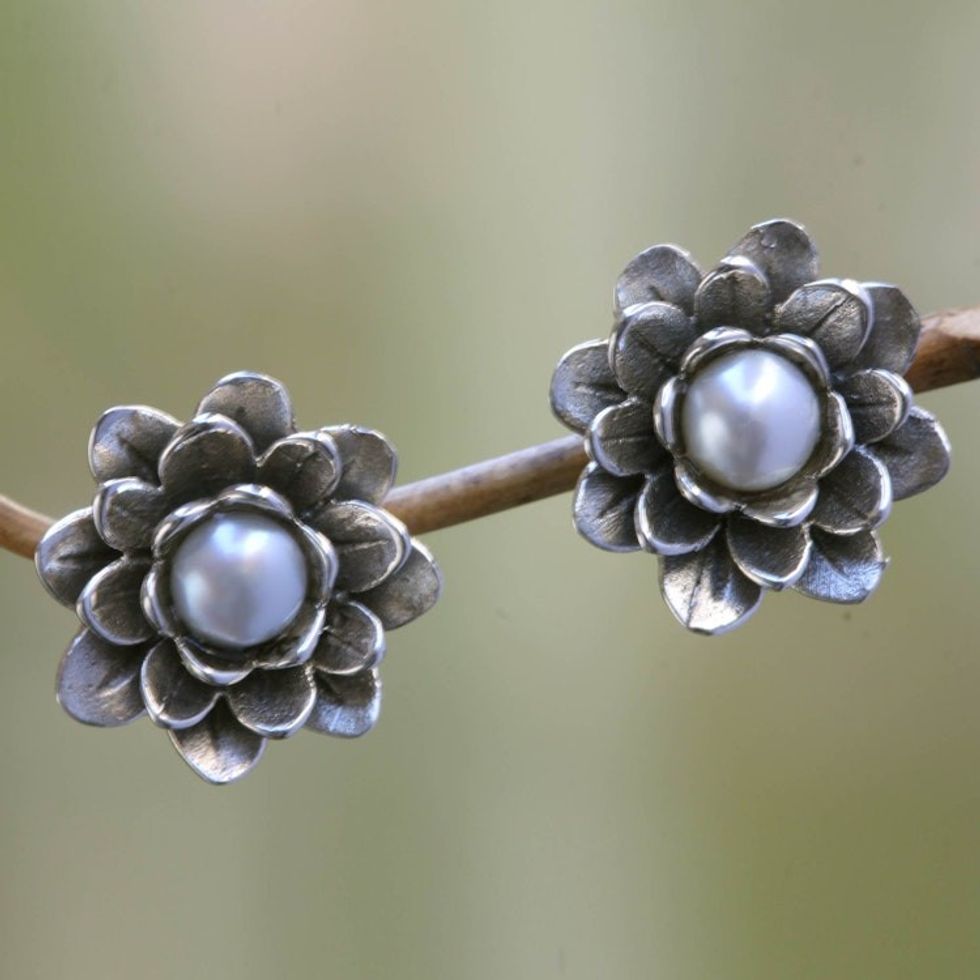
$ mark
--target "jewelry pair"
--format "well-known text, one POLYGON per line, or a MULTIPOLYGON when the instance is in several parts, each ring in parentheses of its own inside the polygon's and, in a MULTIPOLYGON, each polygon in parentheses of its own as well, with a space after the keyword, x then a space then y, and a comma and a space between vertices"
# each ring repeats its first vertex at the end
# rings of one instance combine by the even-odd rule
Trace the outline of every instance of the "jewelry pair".
MULTIPOLYGON (((551 381, 554 414, 582 438, 588 457, 573 497, 574 525, 590 543, 609 551, 645 550, 658 556, 662 594, 677 619, 690 630, 719 634, 747 620, 767 592, 791 587, 810 597, 848 604, 864 600, 879 583, 886 564, 877 531, 895 502, 936 485, 949 468, 949 445, 936 419, 915 405, 904 375, 913 360, 922 323, 909 302, 895 286, 818 277, 816 250, 801 226, 780 219, 753 227, 706 276, 677 246, 655 245, 629 263, 616 285, 612 336, 576 346, 561 359, 551 381)), ((197 773, 215 784, 234 781, 255 766, 268 740, 288 737, 303 728, 344 738, 365 734, 378 720, 386 634, 430 610, 442 590, 441 574, 429 551, 383 505, 395 481, 397 454, 381 433, 351 425, 297 431, 286 389, 263 374, 237 373, 218 381, 186 424, 142 405, 109 409, 92 431, 88 459, 98 486, 93 505, 59 520, 46 532, 35 553, 40 578, 56 600, 76 608, 82 627, 62 659, 57 690, 63 708, 79 721, 108 728, 148 714, 197 773)))

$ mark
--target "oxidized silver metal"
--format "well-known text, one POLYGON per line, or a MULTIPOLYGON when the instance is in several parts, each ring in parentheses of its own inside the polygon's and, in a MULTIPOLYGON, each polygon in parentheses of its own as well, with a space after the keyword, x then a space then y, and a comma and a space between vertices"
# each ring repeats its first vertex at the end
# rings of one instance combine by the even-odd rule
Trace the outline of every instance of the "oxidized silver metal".
POLYGON ((551 384, 553 412, 571 429, 583 433, 591 462, 580 477, 573 504, 576 529, 594 545, 609 551, 647 550, 659 556, 661 592, 675 617, 690 630, 715 635, 738 626, 756 610, 765 591, 791 587, 810 597, 841 603, 862 602, 879 583, 886 563, 876 530, 888 516, 892 502, 927 490, 944 477, 949 467, 949 444, 934 416, 915 406, 903 375, 913 358, 922 324, 910 303, 894 285, 817 278, 817 252, 802 226, 777 219, 751 228, 714 270, 703 276, 688 253, 672 245, 656 245, 637 256, 620 276, 615 293, 615 324, 611 338, 578 345, 561 358, 551 384), (686 391, 695 373, 719 356, 742 349, 769 349, 794 363, 808 378, 822 405, 820 438, 804 468, 780 485, 764 492, 735 492, 709 479, 687 456, 679 419, 686 391))
POLYGON ((184 424, 155 409, 140 406, 109 409, 94 427, 89 448, 90 467, 99 485, 93 505, 68 515, 49 530, 38 547, 36 561, 42 582, 57 600, 76 609, 83 626, 61 661, 57 692, 62 707, 80 722, 105 727, 123 725, 145 714, 167 731, 178 752, 201 777, 216 784, 237 780, 257 763, 269 738, 286 738, 302 728, 348 738, 366 733, 377 722, 382 694, 378 666, 385 652, 385 632, 408 623, 432 607, 440 594, 441 575, 429 551, 380 505, 395 480, 396 451, 380 433, 348 424, 296 433, 289 396, 281 384, 260 374, 236 373, 221 380, 202 400, 193 419, 184 424), (305 558, 308 584, 305 602, 288 627, 270 641, 232 656, 197 639, 182 625, 171 600, 169 570, 174 551, 191 530, 213 515, 241 511, 268 516, 291 533, 305 558))

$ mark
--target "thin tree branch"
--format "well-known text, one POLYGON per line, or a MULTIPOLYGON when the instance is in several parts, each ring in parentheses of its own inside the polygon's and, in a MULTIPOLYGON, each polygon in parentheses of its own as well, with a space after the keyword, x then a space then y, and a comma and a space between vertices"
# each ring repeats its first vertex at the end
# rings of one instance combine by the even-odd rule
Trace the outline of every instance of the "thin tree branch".
MULTIPOLYGON (((587 460, 581 436, 572 435, 393 489, 384 506, 403 521, 413 533, 423 533, 449 527, 571 490, 587 460)), ((938 312, 925 318, 916 357, 906 376, 914 391, 922 392, 980 378, 980 307, 938 312)), ((0 548, 29 558, 52 520, 0 495, 0 548)))

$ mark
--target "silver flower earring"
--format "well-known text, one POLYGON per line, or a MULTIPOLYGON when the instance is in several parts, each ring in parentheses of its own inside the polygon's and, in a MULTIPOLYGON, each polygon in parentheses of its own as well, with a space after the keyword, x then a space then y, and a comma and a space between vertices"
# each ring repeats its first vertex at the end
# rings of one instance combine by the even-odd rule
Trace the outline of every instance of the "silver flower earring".
POLYGON ((920 330, 919 318, 901 291, 892 285, 817 278, 817 252, 802 226, 778 219, 753 227, 705 277, 686 252, 672 245, 653 246, 632 260, 616 283, 613 336, 575 347, 563 357, 552 377, 552 409, 567 426, 583 434, 590 461, 578 483, 573 506, 576 527, 593 545, 612 551, 646 550, 659 556, 661 591, 671 611, 688 629, 711 634, 733 629, 755 612, 765 591, 791 587, 810 597, 841 603, 862 602, 878 584, 886 563, 876 529, 888 518, 892 502, 925 491, 943 479, 949 464, 949 444, 936 419, 915 405, 903 375, 912 361, 920 330))
POLYGON ((289 398, 281 384, 260 374, 236 373, 223 379, 203 398, 193 419, 185 424, 149 407, 119 407, 105 412, 92 433, 89 457, 98 488, 93 505, 69 515, 47 530, 35 557, 42 582, 57 600, 76 609, 83 626, 63 657, 58 677, 59 703, 77 720, 97 726, 120 726, 145 714, 168 731, 175 748, 199 775, 215 784, 234 781, 255 766, 268 739, 286 738, 302 728, 343 737, 361 736, 377 722, 382 691, 377 667, 385 651, 385 634, 425 613, 438 599, 442 576, 428 551, 380 504, 395 481, 396 453, 378 432, 347 425, 296 433, 289 398))

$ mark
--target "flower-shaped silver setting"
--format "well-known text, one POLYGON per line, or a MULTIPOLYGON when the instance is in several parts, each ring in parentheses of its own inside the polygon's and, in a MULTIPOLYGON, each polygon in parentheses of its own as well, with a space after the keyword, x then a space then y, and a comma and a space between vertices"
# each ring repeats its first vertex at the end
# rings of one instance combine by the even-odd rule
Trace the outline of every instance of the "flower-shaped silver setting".
POLYGON ((63 657, 56 691, 63 709, 80 722, 103 727, 123 725, 145 714, 167 731, 178 752, 201 777, 216 784, 238 780, 258 762, 268 739, 287 738, 302 728, 346 738, 365 734, 377 722, 381 698, 380 664, 386 648, 386 631, 409 623, 434 605, 441 590, 441 575, 429 551, 380 505, 393 484, 397 462, 395 450, 379 432, 346 424, 297 433, 287 391, 275 379, 244 371, 222 379, 202 400, 193 419, 183 425, 166 414, 144 406, 116 407, 103 414, 92 432, 88 457, 98 488, 93 505, 68 515, 50 528, 38 547, 36 561, 41 580, 57 601, 75 607, 83 626, 63 657), (270 639, 234 648, 214 643, 183 621, 173 595, 175 557, 190 534, 212 521, 243 516, 273 530, 301 560, 302 594, 296 613, 270 639))
POLYGON ((633 259, 617 281, 613 336, 574 347, 560 360, 551 383, 553 412, 570 428, 583 434, 591 462, 579 480, 573 506, 576 529, 593 544, 608 551, 646 550, 660 556, 661 591, 676 619, 691 630, 714 635, 739 626, 757 609, 765 591, 791 587, 810 597, 840 603, 862 602, 878 585, 886 563, 876 529, 887 519, 893 502, 927 490, 944 477, 949 467, 949 444, 935 417, 915 405, 903 375, 913 359, 921 327, 919 317, 901 291, 892 285, 817 278, 818 254, 803 227, 779 219, 754 226, 710 273, 703 275, 687 252, 670 244, 651 247, 633 259), (812 450, 789 476, 772 486, 744 489, 719 479, 712 461, 696 455, 685 436, 685 404, 696 380, 749 351, 765 352, 799 372, 813 396, 817 421, 812 450))

